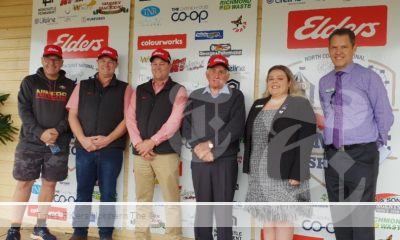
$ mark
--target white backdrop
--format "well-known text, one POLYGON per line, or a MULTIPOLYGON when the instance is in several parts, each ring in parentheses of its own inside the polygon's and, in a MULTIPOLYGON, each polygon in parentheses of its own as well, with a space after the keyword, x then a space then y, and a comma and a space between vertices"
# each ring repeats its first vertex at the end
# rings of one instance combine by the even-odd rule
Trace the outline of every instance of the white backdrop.
MULTIPOLYGON (((63 49, 64 64, 63 68, 67 73, 67 77, 77 81, 86 79, 97 72, 97 53, 100 48, 107 45, 116 49, 119 54, 119 65, 116 72, 117 78, 123 81, 128 81, 129 28, 130 6, 130 0, 112 1, 99 1, 85 0, 79 1, 57 0, 49 1, 33 1, 32 16, 32 29, 30 63, 30 74, 34 74, 41 65, 40 59, 43 53, 43 49, 46 44, 60 45, 63 49)), ((76 197, 75 149, 71 143, 71 152, 69 162, 69 173, 68 178, 57 185, 56 190, 55 202, 74 202, 76 197)), ((57 207, 52 207, 49 214, 52 218, 60 222, 72 222, 73 206, 64 205, 57 207)), ((124 176, 122 168, 118 181, 117 189, 118 201, 122 201, 123 193, 123 182, 124 176)), ((34 185, 30 201, 36 201, 41 185, 40 179, 34 185)), ((98 212, 98 207, 94 206, 92 212, 91 225, 96 226, 96 216, 98 212)), ((93 195, 93 202, 100 201, 100 192, 96 185, 93 195)), ((35 216, 36 207, 30 206, 27 212, 27 216, 35 216)), ((122 220, 117 220, 116 224, 122 227, 122 220)))
MULTIPOLYGON (((171 0, 167 2, 159 1, 136 1, 135 2, 135 9, 133 49, 132 79, 135 87, 151 79, 151 74, 149 58, 152 51, 159 47, 166 48, 171 54, 173 66, 171 76, 177 82, 185 86, 189 94, 194 90, 208 85, 205 75, 206 67, 209 56, 219 53, 228 57, 231 67, 231 77, 230 84, 239 88, 245 95, 246 107, 248 111, 253 101, 255 68, 257 9, 257 0, 229 1, 213 1, 199 0, 195 1, 171 0)), ((183 147, 181 158, 181 202, 195 202, 190 168, 191 154, 188 148, 183 147)), ((184 229, 184 236, 193 237, 194 207, 183 208, 182 214, 184 229)), ((244 201, 247 185, 246 175, 239 175, 238 188, 235 197, 235 201, 244 201)), ((153 220, 154 227, 151 232, 163 233, 164 229, 156 226, 160 222, 165 221, 162 207, 155 207, 156 216, 153 220)), ((234 235, 240 239, 250 239, 250 229, 234 228, 234 235)), ((135 201, 134 184, 134 176, 129 174, 128 201, 135 201)), ((250 223, 250 215, 245 214, 235 216, 237 226, 243 226, 245 222, 250 223)), ((155 201, 162 201, 161 191, 156 187, 155 201)), ((130 172, 133 171, 134 156, 130 156, 130 172)), ((134 227, 134 221, 128 222, 128 227, 134 227)), ((242 157, 241 153, 237 160, 241 163, 242 157)), ((128 212, 135 211, 132 206, 128 212)))
MULTIPOLYGON (((302 0, 286 1, 268 0, 263 2, 263 20, 262 29, 259 96, 265 90, 266 82, 266 73, 271 66, 281 64, 289 66, 297 78, 305 88, 308 96, 318 114, 322 114, 320 107, 318 95, 318 83, 320 78, 333 69, 328 53, 328 35, 337 27, 352 27, 356 33, 357 42, 359 46, 354 61, 364 66, 371 68, 381 76, 388 93, 395 116, 395 123, 390 133, 390 139, 388 144, 392 151, 392 155, 380 166, 380 172, 378 181, 377 198, 383 202, 398 202, 400 198, 400 188, 395 179, 400 168, 399 155, 400 138, 399 131, 399 102, 396 98, 399 94, 399 89, 396 85, 396 77, 400 72, 400 67, 397 59, 400 53, 400 47, 398 41, 400 37, 398 12, 400 8, 400 2, 395 0, 378 1, 368 0, 356 0, 346 1, 326 0, 322 1, 302 0)), ((322 153, 322 136, 320 131, 310 161, 312 176, 312 200, 316 202, 326 202, 327 198, 323 174, 323 168, 325 164, 322 153)), ((304 236, 324 237, 322 239, 334 239, 331 228, 319 228, 320 223, 324 226, 330 222, 329 212, 323 211, 324 207, 316 207, 317 217, 324 220, 304 220, 298 234, 304 236), (318 214, 324 212, 329 214, 318 214)), ((377 238, 384 239, 391 235, 397 240, 400 236, 399 229, 392 224, 400 219, 398 215, 390 214, 389 210, 378 206, 376 218, 377 238)), ((256 236, 260 236, 257 231, 256 236)))

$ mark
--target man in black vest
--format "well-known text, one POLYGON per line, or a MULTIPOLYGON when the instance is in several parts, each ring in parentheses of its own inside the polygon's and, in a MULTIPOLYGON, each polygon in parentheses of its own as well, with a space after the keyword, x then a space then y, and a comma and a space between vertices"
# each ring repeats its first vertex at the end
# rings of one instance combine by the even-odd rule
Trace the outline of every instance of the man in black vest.
MULTIPOLYGON (((206 75, 209 86, 195 90, 191 93, 186 107, 182 133, 193 150, 191 164, 193 184, 197 202, 232 202, 234 195, 238 172, 237 154, 239 150, 239 140, 242 135, 245 124, 245 113, 244 96, 240 90, 228 87, 226 83, 229 78, 229 66, 228 61, 223 55, 213 55, 208 62, 206 75)), ((213 212, 215 213, 218 240, 232 240, 232 205, 220 206, 198 206, 196 210, 195 227, 195 239, 204 240, 213 240, 213 212)))
MULTIPOLYGON (((93 190, 97 180, 99 185, 101 197, 100 202, 116 202, 116 184, 122 166, 123 154, 126 143, 126 127, 124 117, 124 111, 128 103, 132 90, 128 84, 117 79, 115 75, 115 71, 118 65, 118 54, 116 50, 110 47, 105 47, 100 50, 98 57, 98 73, 92 78, 82 81, 75 89, 67 106, 69 110, 69 122, 76 139, 75 143, 76 151, 77 202, 91 202, 93 190)), ((91 206, 84 206, 76 205, 74 215, 74 233, 70 240, 87 240, 88 228, 91 212, 91 206)), ((101 206, 98 218, 100 240, 112 239, 115 217, 115 205, 101 206)))
MULTIPOLYGON (((126 118, 127 126, 133 147, 133 151, 136 156, 134 160, 134 170, 136 186, 136 192, 137 202, 152 202, 154 192, 155 180, 157 179, 163 195, 164 202, 180 202, 179 181, 179 172, 181 141, 179 131, 187 98, 186 90, 183 86, 173 81, 169 76, 171 68, 171 58, 169 52, 163 49, 156 49, 152 54, 150 59, 153 78, 149 81, 137 87, 136 93, 133 92, 126 118)), ((166 210, 166 235, 170 240, 181 239, 181 230, 180 226, 181 218, 180 206, 165 206, 166 210)), ((136 231, 136 239, 145 240, 150 239, 149 225, 151 220, 150 206, 137 206, 136 231)))

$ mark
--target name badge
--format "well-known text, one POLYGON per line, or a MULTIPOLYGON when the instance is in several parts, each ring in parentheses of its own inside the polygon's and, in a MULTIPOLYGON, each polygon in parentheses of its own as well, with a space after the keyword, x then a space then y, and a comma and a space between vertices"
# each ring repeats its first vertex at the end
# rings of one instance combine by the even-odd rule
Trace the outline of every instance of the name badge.
POLYGON ((331 93, 335 91, 335 88, 329 88, 324 91, 327 93, 331 93))

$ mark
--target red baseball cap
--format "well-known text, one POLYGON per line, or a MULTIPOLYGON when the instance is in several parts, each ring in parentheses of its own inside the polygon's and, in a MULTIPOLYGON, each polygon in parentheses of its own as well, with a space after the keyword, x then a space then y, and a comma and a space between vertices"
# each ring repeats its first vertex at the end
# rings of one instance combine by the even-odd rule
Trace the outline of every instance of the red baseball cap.
POLYGON ((56 45, 46 45, 44 48, 43 56, 53 55, 57 56, 62 59, 62 48, 56 45))
POLYGON ((152 62, 154 58, 158 57, 159 58, 160 58, 165 61, 170 63, 171 59, 170 53, 167 51, 163 49, 159 48, 155 50, 154 50, 151 55, 150 60, 150 62, 152 62))
POLYGON ((98 59, 104 56, 107 56, 116 61, 118 60, 118 54, 117 50, 116 50, 113 48, 106 46, 107 47, 102 47, 99 51, 98 55, 98 59))
POLYGON ((212 68, 216 66, 217 65, 222 65, 224 67, 229 71, 229 63, 227 58, 222 55, 215 55, 211 56, 208 62, 207 67, 208 68, 212 68))

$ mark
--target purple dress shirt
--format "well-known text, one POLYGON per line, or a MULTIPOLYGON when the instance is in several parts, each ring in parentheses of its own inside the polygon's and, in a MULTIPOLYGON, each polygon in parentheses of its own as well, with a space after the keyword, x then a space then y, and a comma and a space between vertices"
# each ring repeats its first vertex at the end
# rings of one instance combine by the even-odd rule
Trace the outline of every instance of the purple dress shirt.
MULTIPOLYGON (((341 76, 342 80, 342 94, 343 126, 341 134, 343 141, 343 145, 347 145, 374 142, 378 142, 378 145, 383 145, 387 143, 388 133, 393 123, 394 118, 391 106, 388 97, 387 92, 379 75, 373 71, 353 62, 343 70, 344 74, 341 76)), ((321 78, 319 84, 319 91, 321 106, 325 117, 324 138, 325 145, 329 145, 333 143, 333 136, 335 97, 335 91, 336 71, 333 70, 321 78)))

